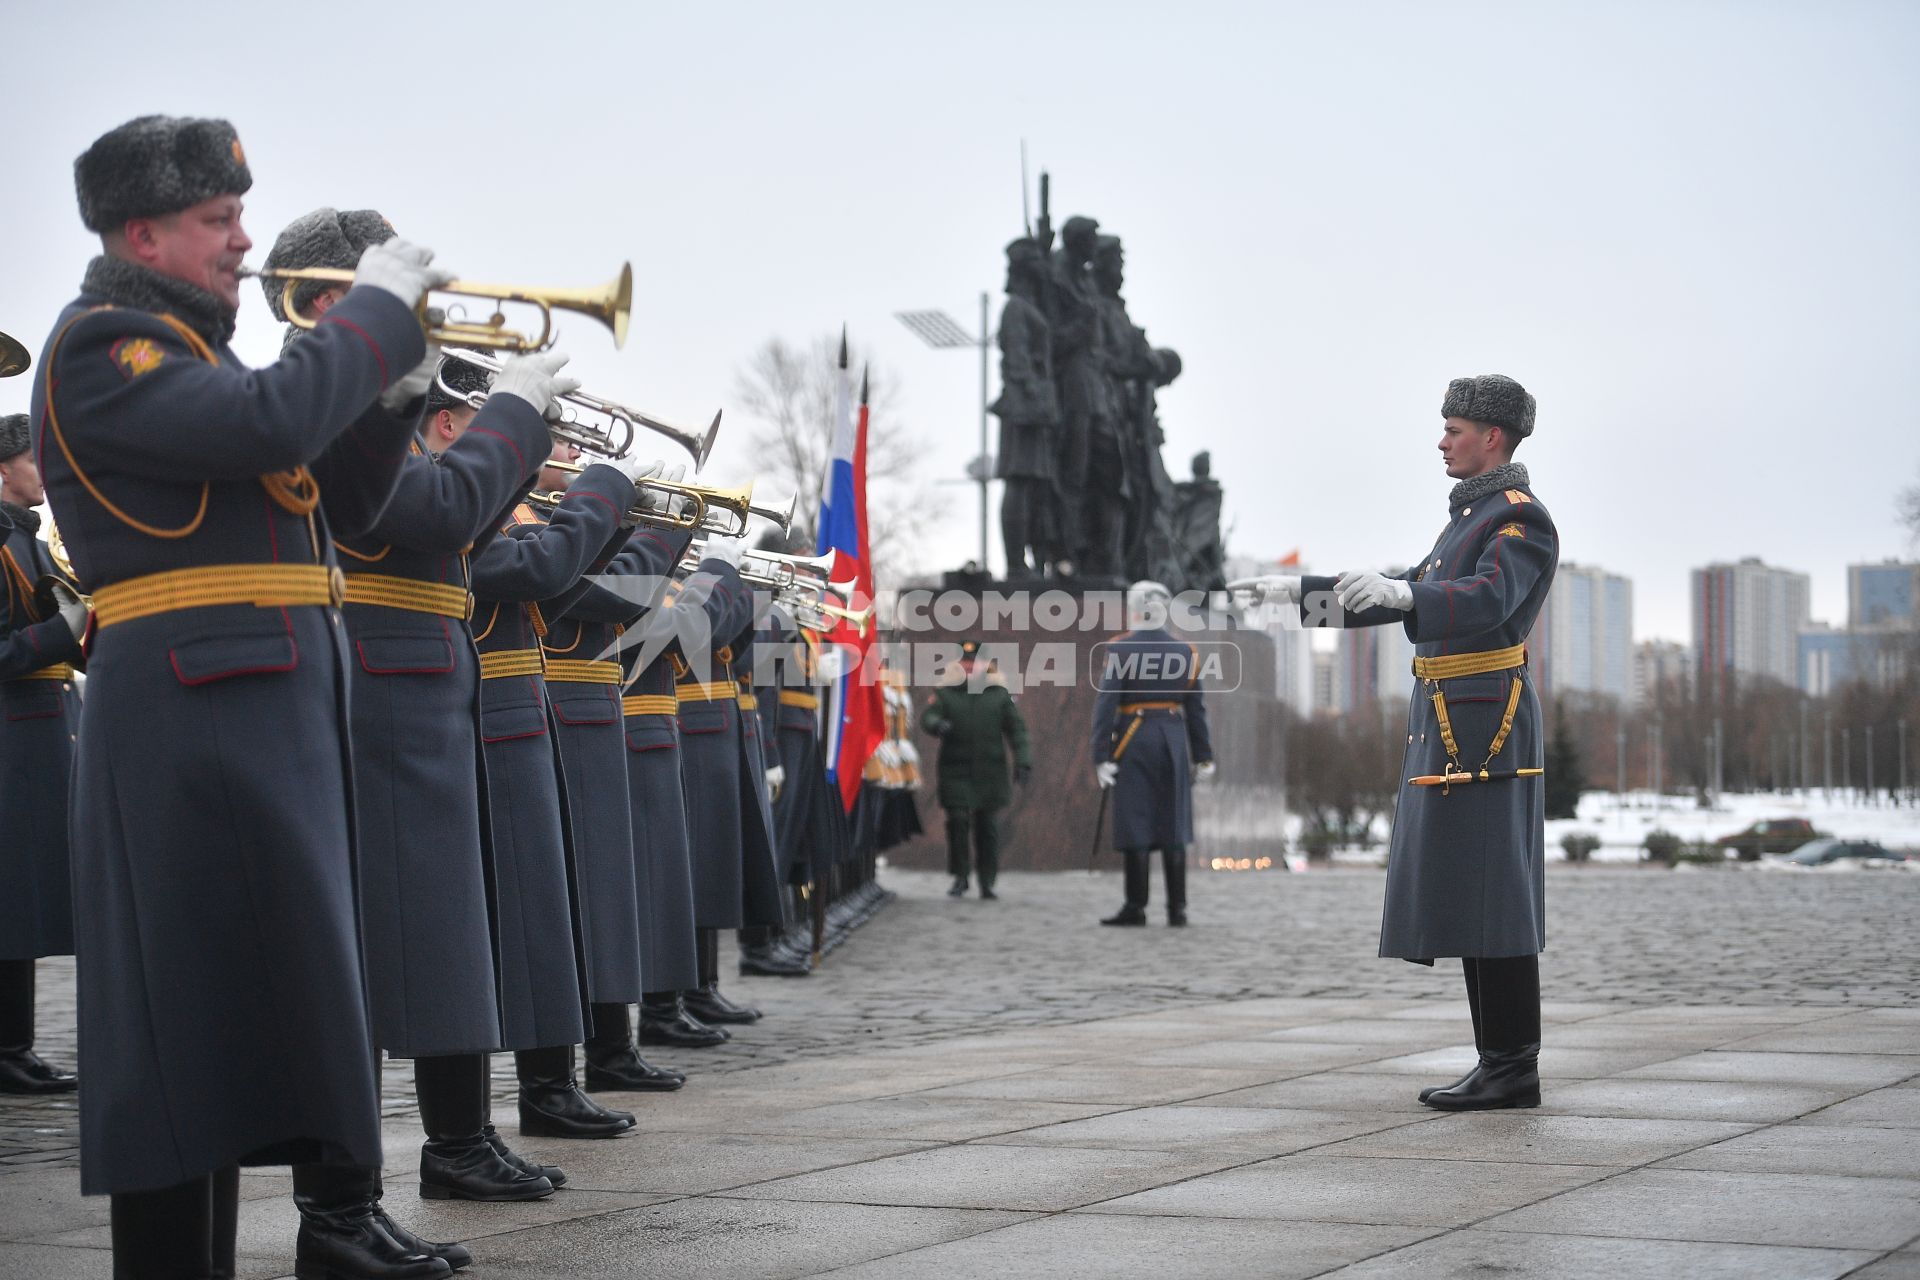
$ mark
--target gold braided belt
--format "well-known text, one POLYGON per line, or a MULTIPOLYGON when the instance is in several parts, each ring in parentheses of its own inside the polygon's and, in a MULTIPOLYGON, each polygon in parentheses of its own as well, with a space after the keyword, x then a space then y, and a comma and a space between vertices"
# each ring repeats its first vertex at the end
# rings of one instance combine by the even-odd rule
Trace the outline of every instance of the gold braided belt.
POLYGON ((683 682, 675 685, 678 703, 732 701, 737 699, 739 691, 737 685, 729 679, 709 682, 683 682))
POLYGON ((345 598, 345 579, 339 569, 329 566, 258 563, 201 566, 149 574, 98 588, 92 596, 95 624, 102 628, 168 612, 207 607, 245 605, 263 608, 298 606, 339 606, 345 598))
POLYGON ((607 685, 620 685, 623 681, 623 675, 620 665, 613 661, 602 661, 548 658, 546 662, 546 677, 549 682, 560 682, 607 685))
POLYGON ((749 688, 743 687, 738 689, 737 698, 739 706, 745 710, 758 710, 758 702, 754 691, 749 688))
POLYGON ((673 715, 677 713, 678 700, 675 696, 663 694, 644 694, 642 695, 628 695, 622 699, 622 707, 624 716, 663 715, 673 715))
POLYGON ((1118 713, 1124 715, 1138 715, 1153 711, 1166 711, 1178 714, 1183 712, 1184 708, 1182 702, 1163 700, 1152 700, 1121 703, 1118 708, 1118 713))
POLYGON ((389 575, 356 572, 345 575, 345 602, 353 604, 372 605, 466 620, 471 618, 474 604, 472 594, 464 588, 389 575))
POLYGON ((819 694, 783 689, 778 692, 778 705, 785 707, 795 707, 810 710, 817 710, 820 704, 819 694))
POLYGON ((538 648, 489 652, 479 654, 481 676, 482 680, 541 675, 544 669, 543 656, 538 648))
POLYGON ((8 682, 21 681, 71 681, 76 673, 71 665, 62 663, 53 665, 13 678, 8 682))
MULTIPOLYGON (((1413 659, 1414 674, 1431 686, 1431 700, 1448 763, 1443 775, 1433 775, 1446 795, 1453 781, 1494 780, 1488 766, 1502 749, 1512 729, 1524 687, 1520 674, 1512 676, 1502 722, 1476 775, 1468 772, 1459 760, 1460 750, 1452 725, 1445 695, 1438 682, 1453 678, 1506 671, 1523 671, 1527 663, 1524 644, 1493 651, 1413 659)), ((1528 769, 1508 776, 1539 776, 1528 769)), ((1420 785, 1432 785, 1431 781, 1411 780, 1420 785)))

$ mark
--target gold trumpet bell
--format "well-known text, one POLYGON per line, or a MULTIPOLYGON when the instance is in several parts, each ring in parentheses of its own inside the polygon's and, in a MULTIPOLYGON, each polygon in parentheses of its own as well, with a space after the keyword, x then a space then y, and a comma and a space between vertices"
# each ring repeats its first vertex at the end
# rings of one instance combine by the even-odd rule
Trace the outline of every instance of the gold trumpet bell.
POLYGON ((31 357, 25 345, 4 332, 0 332, 0 378, 11 377, 25 372, 31 366, 31 357))

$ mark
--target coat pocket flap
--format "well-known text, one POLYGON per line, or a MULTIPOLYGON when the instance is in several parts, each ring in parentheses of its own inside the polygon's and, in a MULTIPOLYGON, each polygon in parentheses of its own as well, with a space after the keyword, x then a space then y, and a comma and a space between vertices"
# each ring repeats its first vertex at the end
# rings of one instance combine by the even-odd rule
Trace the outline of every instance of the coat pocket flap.
POLYGON ((417 634, 401 635, 389 634, 358 637, 354 641, 358 661, 364 670, 373 674, 437 674, 451 672, 454 666, 454 654, 451 642, 446 637, 417 634))
POLYGON ((593 725, 614 723, 622 718, 621 708, 612 686, 603 686, 601 692, 552 697, 553 686, 548 686, 555 718, 562 723, 570 725, 593 725))
POLYGON ((1510 693, 1512 677, 1505 673, 1491 673, 1479 675, 1458 677, 1441 681, 1440 686, 1449 704, 1472 702, 1505 702, 1510 693))
POLYGON ((676 745, 677 735, 673 723, 660 717, 628 718, 626 725, 626 739, 629 750, 637 752, 642 751, 670 748, 676 745))
POLYGON ((53 718, 61 715, 64 709, 62 683, 46 680, 32 680, 9 685, 0 701, 0 706, 4 706, 6 720, 13 721, 53 718))
POLYGON ((482 736, 486 742, 495 742, 544 734, 548 728, 544 709, 537 704, 484 708, 481 717, 482 736))
POLYGON ((282 632, 268 635, 214 635, 183 642, 172 647, 169 656, 174 672, 182 684, 194 686, 239 676, 282 673, 294 670, 298 662, 298 647, 292 634, 282 632))
POLYGON ((685 733, 712 733, 727 729, 726 704, 714 702, 700 703, 683 703, 679 708, 678 717, 681 731, 685 733))

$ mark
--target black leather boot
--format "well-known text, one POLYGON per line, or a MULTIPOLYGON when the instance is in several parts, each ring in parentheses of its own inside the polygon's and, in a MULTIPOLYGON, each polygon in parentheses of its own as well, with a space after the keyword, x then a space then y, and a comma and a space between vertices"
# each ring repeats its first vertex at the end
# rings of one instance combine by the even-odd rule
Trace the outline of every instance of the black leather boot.
MULTIPOLYGON (((723 999, 716 1002, 708 997, 718 992, 718 930, 702 930, 699 935, 698 968, 698 988, 683 993, 686 1010, 699 1020, 712 1024, 720 1022, 749 1022, 757 1020, 759 1013, 753 1010, 751 1018, 731 1012, 738 1008, 723 999)), ((742 975, 755 974, 770 976, 808 976, 809 968, 801 966, 792 958, 777 952, 772 945, 772 930, 764 928, 740 931, 739 970, 742 975)))
POLYGON ((1146 910, 1149 900, 1149 874, 1148 853, 1144 850, 1124 850, 1123 854, 1124 884, 1126 900, 1124 906, 1112 916, 1102 919, 1100 924, 1114 926, 1143 926, 1147 923, 1146 910))
MULTIPOLYGON (((1473 957, 1466 957, 1462 959, 1464 982, 1467 993, 1474 1034, 1475 1046, 1477 1053, 1483 1046, 1478 975, 1478 960, 1473 957)), ((1448 1085, 1426 1087, 1419 1092, 1418 1100, 1424 1104, 1433 1093, 1457 1089, 1467 1083, 1481 1070, 1478 1060, 1466 1075, 1448 1085)))
POLYGON ((1173 927, 1187 926, 1186 851, 1185 845, 1169 845, 1162 849, 1163 874, 1166 888, 1168 926, 1173 927))
POLYGON ((297 1237, 295 1274, 299 1280, 420 1280, 451 1275, 451 1263, 421 1250, 408 1247, 389 1232, 378 1207, 376 1171, 359 1167, 306 1164, 293 1166, 294 1199, 302 1220, 297 1237))
POLYGON ((722 994, 716 982, 684 994, 683 1003, 686 1011, 701 1022, 709 1024, 752 1024, 763 1016, 758 1009, 733 1003, 722 994))
POLYGON ((612 1138, 635 1127, 633 1114, 602 1107, 579 1088, 573 1069, 572 1045, 516 1052, 520 1086, 519 1095, 520 1132, 526 1136, 574 1138, 612 1138))
POLYGON ((1540 1044, 1534 1043, 1510 1050, 1482 1050, 1478 1069, 1458 1085, 1431 1093, 1422 1101, 1436 1109, 1455 1111, 1537 1107, 1541 1101, 1537 1061, 1540 1044))
POLYGON ((594 1032, 586 1044, 585 1087, 590 1091, 672 1091, 681 1088, 686 1080, 683 1074, 655 1066, 644 1059, 634 1046, 628 1008, 625 1004, 596 1003, 593 1007, 594 1032))
POLYGON ((968 890, 970 880, 966 877, 955 877, 946 895, 955 898, 963 898, 968 890))
POLYGON ((679 992, 668 996, 646 995, 641 1004, 637 1038, 640 1044, 660 1044, 686 1048, 714 1047, 729 1040, 731 1036, 724 1028, 710 1026, 694 1018, 685 1011, 679 992))
POLYGON ((483 1125, 483 1136, 503 1161, 526 1174, 546 1178, 556 1189, 564 1186, 568 1179, 561 1166, 541 1164, 530 1160, 511 1149, 492 1123, 483 1125))
MULTIPOLYGON (((114 1280, 202 1280, 215 1274, 213 1258, 211 1178, 205 1175, 158 1191, 112 1194, 110 1230, 114 1280)), ((226 1255, 232 1255, 232 1230, 226 1234, 226 1255)))
POLYGON ((554 1185, 543 1176, 529 1175, 503 1160, 484 1136, 485 1112, 481 1094, 486 1085, 486 1065, 482 1054, 423 1057, 415 1060, 416 1091, 427 1140, 421 1149, 419 1191, 423 1198, 440 1200, 511 1201, 539 1199, 553 1193, 554 1185))
MULTIPOLYGON (((739 954, 738 971, 744 976, 808 977, 811 973, 811 963, 768 944, 742 949, 739 954)), ((721 1020, 707 1017, 696 1007, 693 1012, 709 1021, 721 1020)), ((694 1003, 689 992, 689 1004, 694 1003)))
POLYGON ((51 1067, 29 1047, 0 1048, 0 1094, 47 1094, 71 1092, 77 1089, 77 1075, 51 1067))
POLYGON ((404 1249, 440 1259, 456 1272, 471 1264, 473 1257, 463 1244, 456 1243, 438 1243, 424 1240, 396 1221, 387 1213, 382 1204, 384 1188, 383 1175, 378 1171, 374 1171, 374 1202, 377 1222, 386 1233, 404 1249))

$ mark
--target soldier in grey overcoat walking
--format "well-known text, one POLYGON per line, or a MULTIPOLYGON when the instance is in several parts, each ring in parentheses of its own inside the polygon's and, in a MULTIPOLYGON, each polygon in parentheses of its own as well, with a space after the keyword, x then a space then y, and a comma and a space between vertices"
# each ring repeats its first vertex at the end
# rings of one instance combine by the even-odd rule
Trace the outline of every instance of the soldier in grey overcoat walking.
POLYGON ((70 590, 56 601, 40 588, 56 574, 35 510, 45 496, 31 450, 27 414, 0 416, 0 567, 5 589, 0 601, 0 815, 8 848, 0 857, 0 1093, 71 1092, 77 1077, 48 1064, 35 1053, 35 959, 74 952, 67 805, 73 739, 81 713, 73 666, 82 660, 79 638, 86 626, 87 609, 70 590))
POLYGON ((444 276, 427 251, 392 240, 360 258, 354 284, 311 333, 272 366, 250 372, 231 348, 245 252, 240 197, 252 184, 241 143, 226 121, 145 116, 102 135, 74 165, 82 220, 103 242, 37 365, 31 417, 36 456, 77 577, 94 604, 71 808, 80 1031, 82 1191, 111 1194, 116 1272, 127 1275, 232 1274, 238 1165, 291 1164, 335 1176, 295 1183, 301 1272, 420 1277, 448 1274, 450 1263, 392 1223, 379 1206, 380 1117, 357 919, 341 578, 329 538, 365 532, 390 500, 433 372, 415 305, 444 276))
POLYGON ((1120 910, 1100 923, 1111 926, 1144 926, 1150 891, 1150 855, 1160 850, 1167 895, 1167 923, 1175 928, 1187 925, 1186 856, 1192 837, 1192 783, 1211 776, 1215 769, 1197 646, 1167 630, 1172 591, 1156 581, 1139 581, 1127 590, 1129 627, 1101 649, 1091 744, 1097 784, 1112 792, 1112 847, 1123 855, 1125 902, 1120 910))
POLYGON ((1446 523, 1432 548, 1413 568, 1391 577, 1373 573, 1241 580, 1272 599, 1299 602, 1304 625, 1347 627, 1398 624, 1415 644, 1414 675, 1402 779, 1391 841, 1380 954, 1430 965, 1438 957, 1461 957, 1479 1054, 1474 1070, 1453 1085, 1422 1091, 1421 1101, 1440 1110, 1538 1106, 1540 1029, 1538 955, 1545 947, 1543 744, 1542 714, 1527 666, 1525 643, 1550 590, 1558 559, 1557 529, 1512 453, 1534 431, 1535 399, 1510 377, 1485 375, 1451 381, 1443 400, 1440 450, 1452 487, 1446 523))

